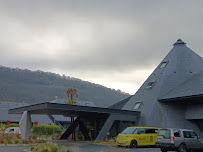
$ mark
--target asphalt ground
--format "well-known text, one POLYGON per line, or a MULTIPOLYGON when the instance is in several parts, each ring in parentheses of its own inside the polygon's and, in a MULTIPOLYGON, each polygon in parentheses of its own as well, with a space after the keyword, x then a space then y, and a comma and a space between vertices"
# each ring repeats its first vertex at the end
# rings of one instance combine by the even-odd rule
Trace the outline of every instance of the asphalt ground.
POLYGON ((67 146, 74 152, 161 152, 159 148, 150 148, 146 147, 138 148, 128 148, 113 146, 104 145, 96 144, 92 142, 78 141, 74 142, 66 141, 54 141, 57 143, 61 145, 67 146))
POLYGON ((8 145, 4 146, 6 145, 1 145, 0 148, 0 152, 22 152, 26 149, 29 149, 30 145, 16 145, 18 146, 14 145, 8 145))
MULTIPOLYGON (((95 144, 91 142, 79 141, 74 142, 64 141, 51 141, 68 147, 73 151, 71 152, 161 152, 160 149, 156 148, 137 148, 133 149, 129 148, 123 148, 115 146, 111 146, 105 145, 95 144)), ((0 152, 24 152, 30 148, 32 146, 30 145, 17 145, 19 146, 13 145, 1 145, 0 148, 0 152)))

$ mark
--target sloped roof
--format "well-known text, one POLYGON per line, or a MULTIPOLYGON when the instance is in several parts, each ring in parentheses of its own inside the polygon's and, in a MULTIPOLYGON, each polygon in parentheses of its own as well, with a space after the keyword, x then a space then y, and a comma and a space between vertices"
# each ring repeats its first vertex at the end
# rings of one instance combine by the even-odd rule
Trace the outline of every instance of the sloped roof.
POLYGON ((132 97, 132 95, 127 98, 123 99, 123 100, 112 105, 107 108, 116 109, 120 109, 124 108, 122 107, 125 106, 125 105, 132 97))
POLYGON ((152 107, 156 104, 159 99, 175 88, 181 84, 182 84, 193 77, 197 74, 203 71, 203 61, 202 57, 197 54, 189 48, 187 47, 185 42, 184 42, 180 39, 178 39, 174 44, 174 46, 166 56, 147 79, 139 89, 133 96, 125 105, 122 109, 128 110, 132 110, 137 101, 143 101, 143 103, 139 110, 148 115, 153 111, 152 107), (147 85, 151 82, 155 82, 153 86, 150 89, 146 89, 147 85), (166 67, 161 68, 162 63, 167 63, 166 67), (152 106, 147 106, 150 105, 152 106))
POLYGON ((160 101, 173 99, 178 98, 185 98, 183 97, 187 98, 191 96, 196 96, 203 95, 203 71, 201 71, 201 72, 193 76, 193 77, 179 85, 170 91, 168 92, 159 99, 160 101))
MULTIPOLYGON (((85 101, 77 100, 77 101, 75 105, 85 106, 96 107, 97 107, 93 102, 89 101, 85 101)), ((50 102, 53 103, 66 104, 64 103, 68 100, 64 99, 57 99, 50 102)))
MULTIPOLYGON (((12 102, 0 101, 0 122, 7 122, 5 121, 10 120, 12 122, 19 122, 21 118, 22 115, 20 114, 8 114, 8 109, 20 107, 29 105, 25 103, 22 103, 12 102)), ((39 124, 53 124, 51 120, 47 117, 49 116, 43 115, 32 115, 32 121, 35 122, 33 121, 38 121, 39 124)))

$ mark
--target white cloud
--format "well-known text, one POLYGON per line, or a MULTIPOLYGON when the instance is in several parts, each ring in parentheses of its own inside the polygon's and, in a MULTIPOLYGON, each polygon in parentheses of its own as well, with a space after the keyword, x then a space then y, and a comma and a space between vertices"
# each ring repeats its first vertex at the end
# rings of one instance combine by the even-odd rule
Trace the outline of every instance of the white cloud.
POLYGON ((0 1, 0 55, 0 64, 7 66, 32 69, 33 70, 42 70, 64 74, 90 81, 131 93, 135 92, 164 57, 172 47, 172 45, 179 37, 190 44, 188 45, 196 52, 202 55, 201 48, 202 50, 201 41, 203 38, 203 33, 202 29, 203 23, 201 19, 203 16, 202 1, 194 2, 185 0, 183 5, 182 1, 163 1, 159 0, 151 1, 119 1, 121 0, 111 1, 83 1, 25 1, 21 0, 17 2, 8 1, 0 1))

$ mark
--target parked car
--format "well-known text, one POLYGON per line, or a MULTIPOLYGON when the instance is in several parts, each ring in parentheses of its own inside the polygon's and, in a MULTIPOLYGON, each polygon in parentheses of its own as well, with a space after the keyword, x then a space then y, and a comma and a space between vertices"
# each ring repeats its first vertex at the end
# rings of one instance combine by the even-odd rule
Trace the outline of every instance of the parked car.
POLYGON ((3 132, 7 134, 8 133, 13 133, 20 134, 20 128, 18 127, 9 127, 3 132))
POLYGON ((157 138, 156 146, 160 148, 162 152, 172 151, 185 152, 189 152, 192 150, 199 150, 202 152, 203 150, 203 142, 199 137, 193 130, 183 129, 172 129, 168 128, 166 129, 159 129, 158 133, 157 138))
POLYGON ((150 127, 129 127, 124 130, 124 131, 119 134, 116 140, 117 145, 120 146, 129 146, 133 148, 137 147, 138 146, 155 145, 157 137, 158 128, 150 127))

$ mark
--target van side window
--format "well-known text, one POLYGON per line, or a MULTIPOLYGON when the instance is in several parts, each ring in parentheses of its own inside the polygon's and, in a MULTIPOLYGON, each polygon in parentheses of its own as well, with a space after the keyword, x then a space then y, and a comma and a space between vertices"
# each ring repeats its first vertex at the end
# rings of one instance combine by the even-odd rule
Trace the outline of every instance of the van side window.
POLYGON ((181 137, 180 131, 176 131, 178 132, 174 132, 174 136, 177 137, 181 137))
POLYGON ((14 132, 14 129, 10 129, 9 132, 14 132))
POLYGON ((145 134, 146 132, 147 131, 143 128, 140 128, 138 133, 141 134, 145 134))
POLYGON ((146 129, 146 133, 157 133, 157 129, 146 129))

